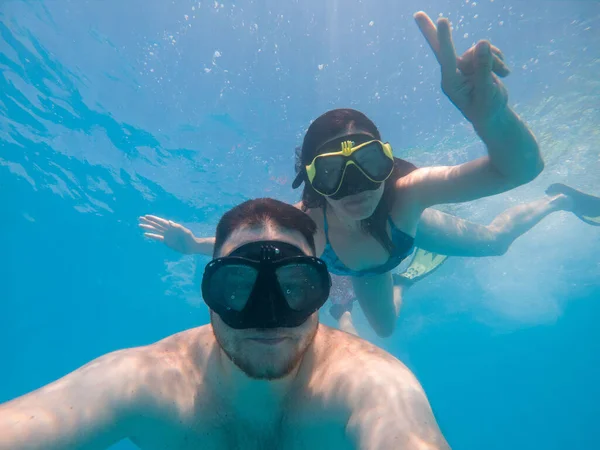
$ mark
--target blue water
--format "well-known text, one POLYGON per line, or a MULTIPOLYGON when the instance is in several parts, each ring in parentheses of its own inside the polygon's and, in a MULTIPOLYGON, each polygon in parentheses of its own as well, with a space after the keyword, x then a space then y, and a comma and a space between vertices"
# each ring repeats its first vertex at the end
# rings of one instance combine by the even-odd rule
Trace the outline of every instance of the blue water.
MULTIPOLYGON (((290 187, 293 170, 293 153, 311 119, 334 107, 352 106, 370 115, 398 154, 420 165, 458 163, 482 154, 483 150, 464 120, 440 92, 438 67, 410 15, 422 8, 433 17, 443 12, 454 22, 454 39, 459 53, 484 36, 502 48, 514 73, 506 80, 512 106, 528 121, 540 141, 548 167, 533 183, 503 195, 449 208, 461 216, 484 223, 509 206, 540 197, 550 182, 562 181, 600 196, 600 149, 600 3, 596 1, 362 1, 171 2, 154 0, 54 1, 3 0, 0 4, 0 205, 0 403, 48 383, 100 355, 115 349, 149 343, 175 332, 207 323, 209 315, 199 296, 196 272, 207 260, 181 256, 160 245, 144 241, 137 227, 137 216, 150 212, 186 224, 198 235, 211 235, 220 215, 231 206, 251 197, 270 196, 292 202, 299 197, 290 187)), ((554 214, 518 241, 504 257, 480 259, 451 258, 441 269, 410 291, 395 335, 387 340, 376 339, 358 314, 358 325, 363 335, 402 359, 423 383, 444 434, 454 449, 599 449, 600 380, 600 229, 586 226, 569 214, 554 214)), ((113 448, 132 449, 124 442, 113 448)))

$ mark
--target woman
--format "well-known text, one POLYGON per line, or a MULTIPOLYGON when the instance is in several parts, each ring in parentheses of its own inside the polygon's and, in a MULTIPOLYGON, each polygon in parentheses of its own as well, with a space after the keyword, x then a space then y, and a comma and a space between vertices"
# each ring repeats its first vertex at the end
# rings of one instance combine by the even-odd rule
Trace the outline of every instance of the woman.
MULTIPOLYGON (((351 277, 355 294, 370 324, 380 336, 389 336, 393 331, 400 308, 402 283, 394 283, 391 271, 413 252, 419 218, 428 207, 438 204, 464 202, 503 192, 530 181, 542 171, 543 164, 535 138, 507 104, 507 92, 498 77, 509 74, 499 51, 483 40, 460 57, 456 56, 447 19, 439 19, 437 28, 425 13, 417 13, 415 19, 441 66, 443 91, 471 124, 488 149, 488 156, 458 166, 418 168, 407 162, 393 157, 391 146, 383 142, 375 124, 359 111, 347 109, 329 111, 314 121, 306 132, 299 158, 298 175, 293 184, 294 189, 304 183, 302 202, 298 205, 318 224, 318 233, 315 239, 321 258, 327 261, 331 273, 351 277)), ((165 239, 165 232, 173 228, 172 222, 161 223, 147 217, 142 224, 151 238, 165 239)), ((192 244, 194 253, 212 253, 211 238, 192 244)))

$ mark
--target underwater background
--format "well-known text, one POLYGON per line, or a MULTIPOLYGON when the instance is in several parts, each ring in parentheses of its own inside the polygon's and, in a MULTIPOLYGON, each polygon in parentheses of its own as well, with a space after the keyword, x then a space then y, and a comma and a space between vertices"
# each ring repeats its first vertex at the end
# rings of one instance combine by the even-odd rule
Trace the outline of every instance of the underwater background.
MULTIPOLYGON (((198 275, 209 258, 184 256, 144 239, 136 224, 140 215, 153 214, 182 223, 201 236, 211 236, 222 212, 247 199, 268 196, 294 203, 301 193, 290 188, 294 173, 294 152, 311 120, 331 108, 353 107, 372 118, 397 155, 420 165, 460 164, 486 152, 466 121, 441 92, 439 67, 411 15, 419 10, 451 18, 458 54, 485 37, 502 49, 513 72, 506 80, 512 106, 529 124, 539 140, 547 169, 534 182, 502 195, 444 209, 484 225, 508 207, 541 197, 549 184, 559 181, 600 196, 600 2, 589 0, 554 1, 334 0, 274 1, 52 0, 40 1, 0 0, 0 403, 55 380, 107 351, 151 343, 175 332, 208 323, 208 312, 200 296, 198 275)), ((443 433, 453 449, 600 449, 600 326, 600 229, 585 224, 569 213, 554 213, 516 242, 504 256, 492 258, 453 258, 407 293, 396 333, 386 340, 376 338, 357 309, 357 324, 360 334, 395 355, 411 368, 425 388, 443 433)), ((321 314, 323 323, 333 324, 325 306, 321 314)), ((126 441, 112 447, 123 450, 135 447, 126 441)))

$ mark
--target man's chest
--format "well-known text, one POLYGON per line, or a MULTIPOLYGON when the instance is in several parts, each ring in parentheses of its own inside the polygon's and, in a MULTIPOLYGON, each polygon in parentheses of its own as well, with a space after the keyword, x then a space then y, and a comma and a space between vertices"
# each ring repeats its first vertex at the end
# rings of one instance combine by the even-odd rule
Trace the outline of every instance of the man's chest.
POLYGON ((312 449, 335 450, 353 449, 346 437, 345 424, 331 416, 320 414, 309 416, 289 414, 271 421, 256 421, 250 422, 222 416, 205 417, 203 421, 185 420, 149 424, 138 432, 131 440, 143 450, 200 450, 297 450, 312 449))

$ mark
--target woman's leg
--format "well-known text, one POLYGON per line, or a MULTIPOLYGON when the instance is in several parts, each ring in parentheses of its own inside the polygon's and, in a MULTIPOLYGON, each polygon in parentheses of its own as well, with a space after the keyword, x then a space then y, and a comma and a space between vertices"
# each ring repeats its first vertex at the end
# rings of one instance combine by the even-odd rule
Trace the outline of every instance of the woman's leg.
MULTIPOLYGON (((338 322, 339 329, 348 333, 358 336, 358 333, 353 324, 352 317, 352 310, 355 299, 353 293, 352 294, 341 297, 342 301, 340 303, 340 298, 338 295, 337 299, 329 309, 329 312, 334 319, 338 322)), ((338 288, 337 291, 341 291, 338 288)))
POLYGON ((392 274, 388 272, 384 274, 357 278, 352 278, 352 282, 356 297, 369 323, 379 337, 388 337, 393 333, 402 303, 403 286, 393 286, 392 274))
POLYGON ((340 317, 338 323, 340 329, 345 332, 358 336, 358 333, 356 329, 353 324, 352 318, 351 311, 345 311, 340 317))
POLYGON ((532 228, 548 215, 556 211, 569 210, 572 204, 571 199, 564 195, 560 194, 510 208, 498 216, 487 226, 480 225, 433 209, 427 209, 422 215, 417 232, 416 243, 420 248, 445 255, 474 257, 497 256, 504 254, 514 241, 532 228))

